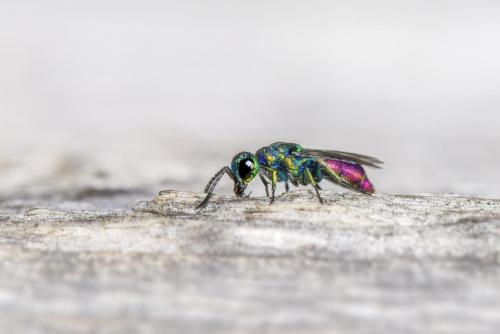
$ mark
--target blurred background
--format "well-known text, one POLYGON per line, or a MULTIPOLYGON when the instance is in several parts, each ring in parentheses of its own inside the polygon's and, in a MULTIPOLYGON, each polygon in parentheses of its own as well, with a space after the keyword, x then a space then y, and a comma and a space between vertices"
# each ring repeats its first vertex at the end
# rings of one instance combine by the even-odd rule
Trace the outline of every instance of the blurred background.
MULTIPOLYGON (((0 17, 0 189, 1 195, 64 193, 85 189, 134 189, 148 195, 167 188, 200 192, 208 179, 238 151, 253 151, 275 141, 295 141, 307 147, 338 149, 373 155, 387 162, 384 170, 369 173, 381 193, 418 193, 447 192, 500 198, 499 148, 500 104, 500 3, 496 1, 251 1, 111 1, 18 0, 1 2, 0 17)), ((226 179, 218 192, 229 191, 231 185, 226 179)), ((260 185, 254 184, 255 191, 262 193, 260 185)))

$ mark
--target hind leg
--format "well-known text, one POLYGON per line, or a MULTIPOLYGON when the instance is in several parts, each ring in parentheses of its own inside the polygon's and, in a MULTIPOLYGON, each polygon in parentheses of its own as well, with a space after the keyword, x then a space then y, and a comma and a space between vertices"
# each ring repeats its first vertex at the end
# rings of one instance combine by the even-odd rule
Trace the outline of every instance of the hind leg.
POLYGON ((320 187, 319 187, 317 182, 314 178, 312 174, 309 169, 306 169, 306 173, 310 183, 311 183, 314 188, 318 199, 321 204, 324 204, 324 202, 319 192, 320 187))

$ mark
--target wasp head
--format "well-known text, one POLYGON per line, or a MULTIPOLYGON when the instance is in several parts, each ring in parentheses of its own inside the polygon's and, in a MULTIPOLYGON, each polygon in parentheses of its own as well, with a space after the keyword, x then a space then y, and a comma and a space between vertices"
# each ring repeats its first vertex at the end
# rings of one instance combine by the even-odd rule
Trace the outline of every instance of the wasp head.
POLYGON ((252 180, 259 172, 260 167, 256 157, 254 154, 247 152, 243 152, 236 155, 233 159, 231 165, 231 169, 234 176, 234 193, 238 196, 243 196, 245 190, 247 186, 252 180))

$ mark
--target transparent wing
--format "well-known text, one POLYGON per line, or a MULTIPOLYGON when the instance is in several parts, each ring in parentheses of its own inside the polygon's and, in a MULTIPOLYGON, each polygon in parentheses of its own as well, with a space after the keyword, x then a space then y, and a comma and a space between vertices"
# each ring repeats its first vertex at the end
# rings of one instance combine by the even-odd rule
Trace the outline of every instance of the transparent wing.
POLYGON ((375 168, 382 168, 378 165, 383 164, 383 162, 376 158, 364 155, 353 153, 339 151, 329 150, 307 149, 305 148, 300 151, 301 155, 313 157, 321 159, 334 159, 367 166, 375 168))

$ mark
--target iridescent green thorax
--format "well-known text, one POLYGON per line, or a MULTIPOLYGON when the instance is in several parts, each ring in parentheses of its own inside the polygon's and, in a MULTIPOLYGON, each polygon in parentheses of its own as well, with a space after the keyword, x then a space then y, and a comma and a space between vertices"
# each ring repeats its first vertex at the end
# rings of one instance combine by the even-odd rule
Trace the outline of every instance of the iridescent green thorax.
POLYGON ((281 180, 288 180, 287 173, 294 177, 299 177, 305 167, 311 163, 314 159, 301 156, 302 147, 300 145, 292 143, 286 143, 278 142, 262 148, 258 150, 256 154, 258 162, 269 171, 274 170, 278 172, 281 180))

